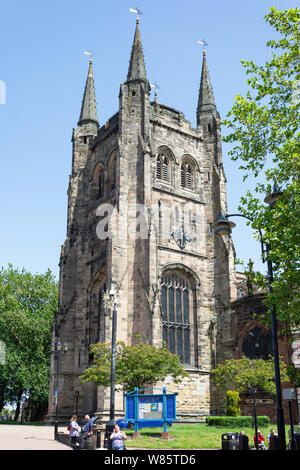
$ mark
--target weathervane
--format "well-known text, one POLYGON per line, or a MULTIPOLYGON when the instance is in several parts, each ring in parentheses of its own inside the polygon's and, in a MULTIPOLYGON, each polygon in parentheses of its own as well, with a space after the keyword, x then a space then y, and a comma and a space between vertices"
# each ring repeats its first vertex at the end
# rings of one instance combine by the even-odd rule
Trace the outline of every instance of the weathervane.
POLYGON ((84 51, 84 54, 89 56, 90 58, 90 60, 92 60, 92 56, 95 55, 91 52, 93 51, 84 51))
POLYGON ((140 11, 139 7, 134 8, 136 9, 130 8, 129 7, 129 11, 132 13, 135 13, 137 16, 137 20, 138 22, 139 18, 138 16, 143 14, 141 10, 140 11))
POLYGON ((203 45, 203 51, 204 53, 204 48, 205 46, 209 46, 205 39, 201 39, 203 40, 198 40, 198 44, 203 45))

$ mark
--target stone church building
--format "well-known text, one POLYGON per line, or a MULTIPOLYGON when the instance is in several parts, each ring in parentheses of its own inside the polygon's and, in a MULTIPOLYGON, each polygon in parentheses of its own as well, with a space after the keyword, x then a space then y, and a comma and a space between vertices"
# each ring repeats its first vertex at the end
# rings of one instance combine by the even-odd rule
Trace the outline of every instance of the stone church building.
MULTIPOLYGON (((226 306, 237 299, 238 281, 234 263, 234 249, 231 238, 222 238, 214 233, 214 226, 221 213, 227 213, 226 182, 222 161, 220 118, 214 98, 205 53, 203 59, 198 96, 194 96, 197 127, 193 128, 182 112, 158 102, 157 97, 150 99, 151 87, 147 77, 138 20, 137 20, 127 77, 120 86, 119 109, 103 126, 99 126, 91 58, 78 123, 72 134, 72 170, 69 181, 68 196, 67 232, 60 259, 59 304, 53 327, 53 338, 68 343, 68 353, 60 360, 58 405, 60 420, 68 420, 75 410, 75 396, 77 395, 79 413, 97 414, 105 420, 109 414, 109 390, 91 383, 81 384, 79 377, 92 361, 88 346, 99 341, 111 342, 112 306, 108 293, 113 287, 117 300, 117 339, 132 345, 138 332, 148 342, 159 346, 163 339, 171 352, 177 354, 190 376, 177 386, 167 378, 165 383, 169 391, 177 391, 177 415, 180 420, 197 420, 216 411, 210 372, 220 358, 231 357, 219 325, 220 315, 226 324, 226 306)), ((53 421, 55 414, 56 363, 52 357, 48 419, 53 421)), ((123 394, 118 392, 116 398, 116 417, 124 416, 123 394)))

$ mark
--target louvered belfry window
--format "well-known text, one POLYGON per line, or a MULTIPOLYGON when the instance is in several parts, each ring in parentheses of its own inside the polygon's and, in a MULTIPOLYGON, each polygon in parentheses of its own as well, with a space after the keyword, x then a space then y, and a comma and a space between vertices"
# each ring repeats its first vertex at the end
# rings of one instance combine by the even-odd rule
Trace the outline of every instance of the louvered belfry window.
POLYGON ((168 161, 167 157, 163 154, 159 154, 157 158, 157 171, 156 173, 157 179, 164 181, 169 181, 169 176, 168 161))
POLYGON ((183 162, 181 166, 181 187, 183 188, 192 189, 192 169, 190 164, 183 162))
POLYGON ((172 275, 167 275, 162 279, 161 290, 162 327, 163 333, 163 341, 165 341, 170 352, 179 356, 181 363, 190 363, 190 303, 191 289, 189 283, 177 274, 170 274, 172 275))

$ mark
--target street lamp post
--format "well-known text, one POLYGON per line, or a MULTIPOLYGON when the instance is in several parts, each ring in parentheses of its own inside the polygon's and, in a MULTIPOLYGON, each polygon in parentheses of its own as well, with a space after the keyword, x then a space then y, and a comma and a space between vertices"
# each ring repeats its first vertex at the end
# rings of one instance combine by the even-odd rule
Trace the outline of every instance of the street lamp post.
POLYGON ((58 436, 58 389, 60 365, 60 361, 61 355, 65 355, 68 349, 66 341, 63 346, 61 344, 59 339, 57 343, 53 342, 52 340, 51 347, 51 354, 53 354, 54 358, 56 361, 56 378, 55 399, 56 408, 55 417, 54 439, 57 440, 58 436))
POLYGON ((253 404, 253 415, 254 419, 255 435, 256 436, 255 443, 256 450, 258 450, 258 432, 257 421, 256 404, 256 392, 255 387, 252 388, 253 404))
MULTIPOLYGON (((277 329, 277 324, 274 305, 273 304, 270 311, 271 321, 272 341, 274 362, 276 393, 277 409, 277 422, 278 434, 280 446, 280 450, 286 450, 286 442, 284 422, 284 416, 282 404, 282 398, 280 372, 278 346, 277 329)), ((220 235, 226 235, 230 234, 235 224, 227 220, 231 217, 242 217, 247 219, 253 221, 251 218, 241 214, 222 214, 216 225, 215 231, 220 235)), ((268 284, 269 292, 272 293, 273 271, 272 262, 269 257, 270 247, 270 243, 265 243, 261 231, 259 230, 263 263, 267 259, 268 277, 268 284)), ((265 202, 267 202, 271 208, 274 208, 277 199, 282 193, 275 184, 273 191, 273 193, 265 198, 265 202)))
POLYGON ((109 292, 109 295, 113 303, 112 332, 111 349, 111 375, 110 398, 110 418, 106 425, 106 429, 104 443, 104 447, 111 450, 111 443, 110 436, 113 431, 115 424, 115 383, 116 361, 116 342, 117 320, 117 302, 116 293, 112 287, 109 292))

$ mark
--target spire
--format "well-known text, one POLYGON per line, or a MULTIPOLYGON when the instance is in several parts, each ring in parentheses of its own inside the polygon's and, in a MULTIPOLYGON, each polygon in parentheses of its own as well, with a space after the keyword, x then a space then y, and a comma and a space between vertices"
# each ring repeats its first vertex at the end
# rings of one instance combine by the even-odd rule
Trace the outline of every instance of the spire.
POLYGON ((127 78, 127 81, 134 80, 143 80, 148 81, 146 74, 142 45, 140 34, 139 25, 139 19, 137 18, 136 22, 136 26, 133 45, 132 46, 131 56, 127 78))
POLYGON ((89 69, 84 92, 81 109, 80 117, 77 125, 87 124, 85 123, 92 122, 98 124, 98 120, 96 100, 93 74, 92 63, 92 59, 90 59, 89 64, 89 69))
POLYGON ((205 49, 203 52, 203 57, 202 72, 201 77, 199 94, 197 112, 198 123, 199 121, 199 114, 204 112, 205 113, 212 113, 216 111, 216 106, 213 94, 212 87, 207 66, 206 55, 205 49))

